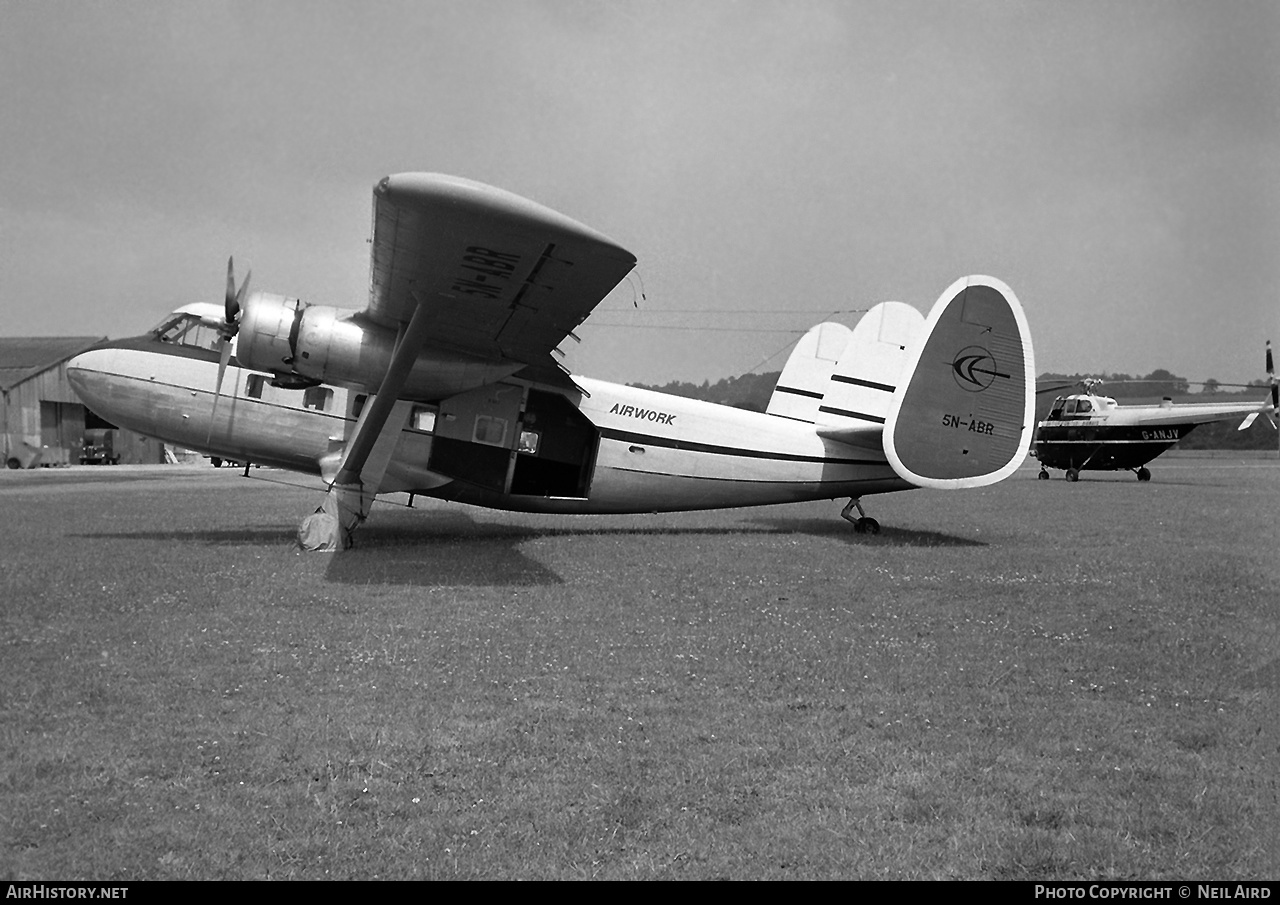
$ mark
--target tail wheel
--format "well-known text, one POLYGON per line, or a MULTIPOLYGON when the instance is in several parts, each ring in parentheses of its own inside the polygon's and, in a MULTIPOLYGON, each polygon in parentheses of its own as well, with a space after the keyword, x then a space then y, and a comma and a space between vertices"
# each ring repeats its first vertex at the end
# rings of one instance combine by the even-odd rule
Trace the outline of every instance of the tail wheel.
POLYGON ((1079 478, 1079 471, 1074 468, 1066 470, 1066 480, 1070 482, 1076 482, 1079 478))

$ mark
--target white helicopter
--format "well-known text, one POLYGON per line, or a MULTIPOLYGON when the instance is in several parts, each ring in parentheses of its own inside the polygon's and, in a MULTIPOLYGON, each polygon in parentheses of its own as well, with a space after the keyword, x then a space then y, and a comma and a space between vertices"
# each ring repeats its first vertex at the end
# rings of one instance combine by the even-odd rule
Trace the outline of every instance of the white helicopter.
POLYGON ((635 264, 634 256, 598 232, 530 200, 478 182, 441 174, 408 173, 384 177, 374 188, 370 299, 364 308, 338 309, 236 286, 230 260, 224 305, 187 304, 146 335, 106 343, 69 361, 68 378, 88 407, 111 422, 212 456, 320 474, 329 488, 322 505, 299 525, 299 541, 306 549, 344 550, 379 494, 405 492, 499 509, 563 513, 639 513, 747 506, 850 497, 842 513, 861 532, 880 530, 858 501, 864 495, 916 488, 967 488, 993 484, 1014 472, 1026 455, 1034 420, 1034 359, 1026 318, 1013 292, 999 280, 983 276, 962 277, 946 290, 926 318, 899 302, 876 306, 853 331, 825 324, 829 342, 819 344, 820 326, 793 350, 769 413, 758 413, 570 375, 552 355, 635 264))
POLYGON ((1150 480, 1151 472, 1145 466, 1201 424, 1243 417, 1238 430, 1248 429, 1260 413, 1270 418, 1280 407, 1280 383, 1275 374, 1270 341, 1266 345, 1266 369, 1270 384, 1270 400, 1227 403, 1174 403, 1167 395, 1161 403, 1123 405, 1094 391, 1103 381, 1091 378, 1083 381, 1085 393, 1057 397, 1046 418, 1038 423, 1032 442, 1032 453, 1040 462, 1039 480, 1049 479, 1048 468, 1063 469, 1068 482, 1078 481, 1081 470, 1131 470, 1142 483, 1150 480))

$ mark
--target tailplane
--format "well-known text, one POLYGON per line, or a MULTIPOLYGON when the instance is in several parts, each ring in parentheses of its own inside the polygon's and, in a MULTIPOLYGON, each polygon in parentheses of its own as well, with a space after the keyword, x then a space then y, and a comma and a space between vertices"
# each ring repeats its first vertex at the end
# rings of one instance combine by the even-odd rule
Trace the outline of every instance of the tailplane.
POLYGON ((932 308, 921 332, 924 339, 910 346, 903 374, 892 397, 884 428, 883 448, 897 475, 917 486, 946 489, 984 486, 998 482, 1013 473, 1024 461, 1034 426, 1035 379, 1033 349, 1024 313, 1014 293, 1003 282, 988 276, 969 276, 951 285, 932 308))

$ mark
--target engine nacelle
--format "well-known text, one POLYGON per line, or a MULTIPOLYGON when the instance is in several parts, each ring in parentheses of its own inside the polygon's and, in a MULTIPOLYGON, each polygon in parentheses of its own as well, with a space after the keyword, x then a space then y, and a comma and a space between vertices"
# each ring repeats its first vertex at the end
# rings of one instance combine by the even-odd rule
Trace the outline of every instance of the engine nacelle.
MULTIPOLYGON (((275 374, 278 385, 300 387, 315 383, 333 384, 376 393, 389 367, 397 338, 397 330, 363 319, 356 310, 306 304, 297 299, 269 293, 253 293, 244 304, 238 331, 237 357, 243 366, 275 374)), ((488 360, 448 350, 428 346, 421 350, 399 396, 433 402, 501 379, 524 367, 522 363, 488 360)))

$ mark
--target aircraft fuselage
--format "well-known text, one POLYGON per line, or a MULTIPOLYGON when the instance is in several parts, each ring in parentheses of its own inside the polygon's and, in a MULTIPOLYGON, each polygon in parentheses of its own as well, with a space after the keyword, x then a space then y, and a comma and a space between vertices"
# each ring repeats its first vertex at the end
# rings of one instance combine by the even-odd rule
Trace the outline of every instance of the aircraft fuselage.
MULTIPOLYGON (((398 436, 379 492, 409 492, 500 509, 568 513, 654 512, 774 504, 910 489, 880 453, 820 437, 810 423, 575 376, 580 394, 511 378, 438 402, 416 404, 398 436)), ((233 357, 217 393, 218 354, 211 349, 165 342, 153 335, 109 343, 76 357, 68 364, 68 379, 93 411, 117 425, 214 456, 322 475, 353 434, 364 398, 357 390, 325 385, 298 390, 271 386, 271 375, 242 368, 233 357)))

